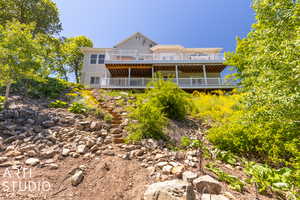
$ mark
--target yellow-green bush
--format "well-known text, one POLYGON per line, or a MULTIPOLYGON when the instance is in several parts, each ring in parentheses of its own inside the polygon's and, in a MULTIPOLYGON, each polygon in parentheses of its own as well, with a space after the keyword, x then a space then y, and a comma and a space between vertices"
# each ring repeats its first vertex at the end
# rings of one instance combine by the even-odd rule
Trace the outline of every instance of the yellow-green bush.
POLYGON ((148 88, 145 93, 146 98, 150 101, 153 105, 161 108, 163 113, 169 118, 177 120, 181 120, 184 119, 191 109, 192 105, 190 101, 190 95, 184 91, 176 84, 170 80, 164 80, 158 75, 157 80, 153 81, 148 84, 148 88))
POLYGON ((224 92, 220 91, 215 91, 211 94, 207 94, 198 92, 194 92, 193 95, 193 101, 194 105, 193 109, 192 114, 194 117, 203 119, 211 123, 214 122, 225 122, 229 121, 233 117, 237 117, 241 115, 242 113, 240 101, 241 101, 243 95, 235 93, 230 94, 225 96, 224 92))
POLYGON ((253 113, 250 112, 243 101, 244 95, 236 93, 229 95, 217 91, 215 94, 205 94, 196 92, 193 99, 195 106, 192 113, 195 117, 208 121, 212 126, 212 128, 208 130, 207 138, 220 149, 229 151, 248 157, 257 158, 261 161, 278 165, 295 165, 300 159, 300 152, 299 147, 300 141, 299 134, 299 128, 293 123, 279 123, 275 121, 261 120, 261 118, 253 119, 253 113))
POLYGON ((68 103, 60 100, 57 100, 52 102, 47 106, 50 108, 66 108, 68 105, 68 103))
POLYGON ((0 112, 2 110, 4 105, 3 106, 5 99, 5 97, 4 96, 0 96, 0 112))
POLYGON ((128 141, 138 141, 142 139, 149 138, 160 139, 164 139, 166 138, 163 132, 164 127, 167 125, 167 119, 162 111, 162 108, 156 106, 148 102, 146 102, 140 101, 136 109, 135 108, 131 114, 131 117, 136 120, 137 120, 137 123, 131 123, 128 128, 130 134, 127 138, 128 141))

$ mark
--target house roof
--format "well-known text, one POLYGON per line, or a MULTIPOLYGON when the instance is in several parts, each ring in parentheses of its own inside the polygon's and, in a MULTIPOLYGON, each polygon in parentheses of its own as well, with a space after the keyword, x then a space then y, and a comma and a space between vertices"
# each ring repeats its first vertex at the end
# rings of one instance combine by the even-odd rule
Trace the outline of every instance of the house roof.
POLYGON ((125 43, 131 39, 136 37, 137 36, 141 36, 150 41, 156 45, 158 44, 154 41, 150 39, 141 33, 139 32, 137 32, 135 33, 129 37, 115 45, 114 47, 116 48, 121 45, 125 43))

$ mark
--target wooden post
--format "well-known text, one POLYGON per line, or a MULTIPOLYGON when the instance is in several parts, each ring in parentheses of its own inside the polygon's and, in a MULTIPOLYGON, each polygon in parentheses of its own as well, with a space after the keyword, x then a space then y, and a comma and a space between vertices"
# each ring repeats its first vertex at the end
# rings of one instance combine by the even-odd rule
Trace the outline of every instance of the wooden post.
POLYGON ((178 65, 175 66, 176 76, 176 81, 177 85, 179 85, 178 72, 178 65))
POLYGON ((206 67, 204 64, 203 67, 204 81, 205 85, 207 85, 207 80, 206 67))
POLYGON ((154 67, 152 65, 152 79, 154 76, 154 67))
POLYGON ((130 86, 131 72, 131 68, 129 68, 128 71, 128 86, 130 86))

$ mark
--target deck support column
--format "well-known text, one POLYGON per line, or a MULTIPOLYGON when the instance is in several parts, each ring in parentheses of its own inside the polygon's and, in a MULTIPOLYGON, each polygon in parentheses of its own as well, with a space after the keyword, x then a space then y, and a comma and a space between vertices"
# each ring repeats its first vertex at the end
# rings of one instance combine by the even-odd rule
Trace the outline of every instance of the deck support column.
POLYGON ((178 65, 175 66, 176 76, 176 81, 177 85, 179 85, 178 72, 178 65))
POLYGON ((128 68, 128 86, 130 86, 131 72, 131 68, 128 68))
POLYGON ((204 81, 205 85, 207 85, 207 80, 206 67, 204 64, 203 67, 204 81))
POLYGON ((154 67, 152 66, 151 70, 152 68, 152 78, 154 78, 154 67))
POLYGON ((105 84, 106 87, 107 85, 107 69, 105 69, 105 71, 104 82, 101 81, 101 85, 102 83, 105 84))

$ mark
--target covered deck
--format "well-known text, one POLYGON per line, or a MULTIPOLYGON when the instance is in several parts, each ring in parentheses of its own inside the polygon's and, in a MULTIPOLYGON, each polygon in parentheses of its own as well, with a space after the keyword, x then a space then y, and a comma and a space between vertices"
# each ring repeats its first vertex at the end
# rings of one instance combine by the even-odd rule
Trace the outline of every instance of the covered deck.
POLYGON ((173 65, 169 64, 117 64, 105 64, 110 73, 110 77, 106 76, 100 79, 98 83, 92 84, 89 86, 92 88, 122 89, 145 89, 150 81, 154 79, 155 72, 161 73, 164 79, 171 77, 173 82, 177 84, 180 88, 185 89, 231 89, 237 87, 237 82, 231 79, 221 78, 219 73, 222 72, 226 66, 223 64, 218 63, 204 64, 177 64, 173 65), (208 77, 207 75, 213 73, 219 75, 215 77, 208 77))

